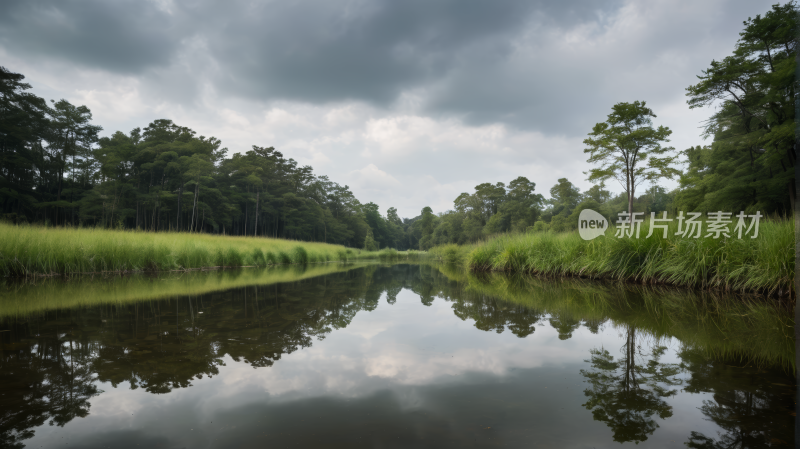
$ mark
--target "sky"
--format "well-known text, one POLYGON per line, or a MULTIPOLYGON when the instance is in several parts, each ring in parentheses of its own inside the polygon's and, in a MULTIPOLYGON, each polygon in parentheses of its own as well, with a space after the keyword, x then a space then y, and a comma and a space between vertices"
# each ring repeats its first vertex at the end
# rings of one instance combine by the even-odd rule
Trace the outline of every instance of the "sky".
MULTIPOLYGON (((252 145, 269 146, 343 185, 348 185, 360 201, 377 203, 383 212, 395 206, 401 217, 415 217, 425 205, 439 213, 452 208, 455 197, 483 182, 508 182, 522 175, 536 183, 536 192, 549 196, 549 188, 565 176, 582 190, 592 187, 584 174, 589 168, 583 142, 595 123, 604 121, 616 102, 646 101, 656 114, 654 125, 668 126, 673 132, 669 145, 679 150, 704 143, 700 127, 714 109, 688 109, 685 91, 711 62, 731 54, 745 19, 768 11, 775 0, 587 0, 565 1, 525 0, 296 0, 292 1, 72 0, 5 0, 0 3, 0 65, 25 76, 37 96, 89 106, 104 135, 144 126, 157 119, 167 118, 202 135, 218 137, 231 153, 248 151, 252 145)), ((619 185, 607 184, 611 191, 621 192, 619 185)))

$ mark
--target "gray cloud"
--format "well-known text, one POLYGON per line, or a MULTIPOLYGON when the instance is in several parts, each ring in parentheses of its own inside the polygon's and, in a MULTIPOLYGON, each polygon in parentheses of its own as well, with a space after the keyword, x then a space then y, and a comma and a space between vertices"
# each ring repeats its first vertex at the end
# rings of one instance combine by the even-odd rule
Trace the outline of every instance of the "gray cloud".
POLYGON ((259 10, 227 23, 208 44, 225 69, 222 83, 231 84, 230 89, 241 94, 313 102, 356 100, 385 105, 391 103, 402 91, 436 79, 449 71, 457 54, 465 48, 488 40, 494 42, 495 50, 506 51, 510 44, 503 37, 519 31, 536 4, 526 1, 487 2, 446 0, 438 2, 421 1, 349 2, 310 1, 263 5, 259 10))
POLYGON ((6 0, 0 3, 0 44, 17 53, 59 59, 85 66, 100 68, 117 73, 139 73, 148 68, 168 64, 176 55, 180 42, 175 33, 175 25, 169 15, 150 2, 134 1, 121 1, 111 2, 99 0, 90 1, 62 0, 40 1, 6 0))
POLYGON ((142 126, 157 118, 170 118, 203 134, 219 137, 232 152, 245 151, 253 144, 272 145, 342 184, 350 183, 360 200, 400 207, 402 216, 415 216, 424 204, 441 211, 452 206, 453 197, 481 182, 507 182, 520 175, 528 176, 544 193, 562 176, 588 189, 583 173, 587 168, 581 142, 594 124, 605 119, 613 103, 645 99, 659 117, 654 121, 674 129, 673 145, 680 149, 701 143, 698 126, 711 110, 687 110, 684 93, 710 61, 729 55, 746 18, 768 11, 773 0, 637 0, 556 2, 545 0, 476 1, 472 0, 302 0, 278 2, 188 0, 114 1, 45 0, 36 2, 0 1, 0 64, 26 75, 36 94, 88 105, 107 133, 142 126), (403 198, 379 182, 392 177, 403 185, 403 198))
MULTIPOLYGON (((210 76, 217 90, 266 101, 278 99, 315 103, 357 100, 387 107, 405 90, 428 85, 461 68, 464 57, 481 64, 498 65, 512 52, 512 41, 532 21, 549 26, 567 27, 598 17, 597 1, 585 0, 571 3, 518 0, 487 2, 477 0, 405 1, 308 1, 256 3, 245 2, 173 2, 162 8, 152 2, 107 2, 95 1, 5 2, 0 8, 0 42, 15 52, 61 59, 89 67, 120 73, 140 73, 148 69, 182 66, 187 70, 173 75, 210 76)), ((486 79, 474 98, 480 101, 492 79, 486 79)), ((500 117, 504 116, 487 110, 484 115, 500 117)), ((158 79, 158 84, 181 84, 158 79)), ((445 108, 459 105, 452 101, 444 104, 445 108)))

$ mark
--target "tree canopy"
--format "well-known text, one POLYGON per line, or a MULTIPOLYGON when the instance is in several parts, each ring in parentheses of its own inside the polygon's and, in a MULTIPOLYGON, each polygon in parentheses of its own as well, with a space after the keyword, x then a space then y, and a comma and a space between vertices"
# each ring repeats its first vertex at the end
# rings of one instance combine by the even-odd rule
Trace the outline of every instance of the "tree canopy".
POLYGON ((687 148, 688 169, 680 178, 681 187, 675 203, 686 210, 709 211, 713 210, 756 211, 771 213, 786 213, 794 207, 794 167, 798 156, 795 141, 795 112, 797 81, 795 77, 797 49, 797 4, 793 1, 782 5, 775 5, 766 14, 748 18, 731 55, 719 61, 714 60, 698 77, 699 82, 687 88, 689 108, 716 106, 716 111, 704 125, 704 136, 713 138, 711 145, 687 148))
POLYGON ((633 201, 637 186, 644 182, 654 183, 663 178, 672 178, 680 173, 673 167, 678 155, 673 153, 675 148, 661 146, 661 142, 666 142, 673 131, 663 126, 653 128, 651 117, 656 117, 652 110, 646 107, 646 102, 636 101, 632 103, 618 103, 613 106, 606 122, 596 124, 584 143, 588 147, 583 151, 589 155, 588 163, 600 164, 598 168, 591 169, 588 173, 590 182, 605 181, 613 177, 619 182, 628 196, 628 213, 633 212, 633 201))

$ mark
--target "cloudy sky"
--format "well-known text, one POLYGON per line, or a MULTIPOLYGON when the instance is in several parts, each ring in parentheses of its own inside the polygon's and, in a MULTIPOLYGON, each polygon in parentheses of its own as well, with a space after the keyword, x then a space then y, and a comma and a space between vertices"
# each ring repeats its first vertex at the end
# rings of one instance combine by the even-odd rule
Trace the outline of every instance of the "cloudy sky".
POLYGON ((25 75, 38 96, 88 105, 106 135, 143 126, 164 117, 206 136, 219 137, 230 152, 246 152, 252 145, 271 146, 341 184, 348 184, 362 202, 375 201, 383 210, 397 206, 401 216, 414 217, 427 204, 437 212, 452 208, 454 197, 482 182, 507 182, 521 175, 530 178, 545 195, 558 178, 566 177, 583 189, 588 188, 583 140, 594 124, 604 120, 615 102, 645 100, 658 116, 654 123, 673 129, 672 143, 678 150, 701 143, 699 125, 712 111, 687 109, 684 90, 711 61, 731 53, 744 19, 767 11, 775 0, 587 0, 565 1, 525 0, 379 0, 209 1, 5 0, 0 3, 0 65, 25 75))

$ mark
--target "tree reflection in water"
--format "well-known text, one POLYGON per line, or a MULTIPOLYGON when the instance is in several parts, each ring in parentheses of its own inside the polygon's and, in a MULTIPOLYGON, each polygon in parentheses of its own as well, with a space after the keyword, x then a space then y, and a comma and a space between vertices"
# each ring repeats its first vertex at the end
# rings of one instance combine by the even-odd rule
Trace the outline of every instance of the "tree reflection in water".
POLYGON ((95 385, 96 376, 93 367, 97 355, 94 343, 75 335, 70 329, 50 339, 21 341, 12 345, 2 344, 0 363, 0 389, 3 399, 0 403, 0 448, 24 448, 22 441, 33 436, 32 428, 42 425, 47 421, 51 425, 63 426, 74 418, 88 416, 90 407, 89 399, 101 393, 95 385))
POLYGON ((791 434, 792 420, 775 420, 776 415, 788 416, 794 413, 794 406, 791 393, 794 388, 786 383, 785 377, 756 367, 734 366, 708 359, 699 350, 684 349, 679 355, 690 374, 685 391, 693 393, 712 393, 713 400, 704 400, 700 409, 707 419, 718 425, 723 431, 711 436, 693 431, 686 443, 687 447, 701 449, 741 449, 788 445, 784 435, 791 434))
MULTIPOLYGON (((334 330, 347 327, 358 312, 374 310, 385 292, 388 305, 394 304, 401 290, 413 291, 424 305, 446 300, 460 320, 473 320, 475 328, 488 332, 510 332, 520 338, 530 337, 541 323, 549 323, 558 333, 559 340, 569 340, 581 325, 596 335, 609 319, 625 328, 625 342, 619 359, 603 348, 591 350, 590 369, 580 371, 590 384, 584 406, 612 429, 615 441, 645 441, 658 427, 656 419, 668 419, 673 410, 665 399, 676 392, 678 365, 659 362, 666 349, 657 345, 645 353, 641 346, 654 333, 626 323, 641 322, 647 308, 622 307, 622 314, 613 307, 598 306, 592 290, 558 291, 555 283, 547 284, 551 290, 508 282, 484 283, 479 279, 459 280, 444 268, 427 265, 370 266, 316 278, 269 285, 256 285, 220 292, 155 301, 58 310, 0 321, 0 418, 0 448, 24 448, 23 441, 33 436, 33 428, 48 423, 61 427, 74 418, 89 415, 91 398, 100 393, 96 381, 107 382, 116 387, 122 384, 154 394, 165 394, 175 389, 191 387, 194 380, 218 375, 226 356, 256 368, 270 367, 285 355, 313 345, 334 330), (529 292, 559 307, 537 306, 499 299, 508 293, 495 285, 517 288, 514 294, 529 292)), ((792 408, 770 392, 775 388, 757 376, 743 380, 722 364, 704 359, 700 352, 683 351, 683 367, 691 373, 686 392, 712 393, 714 400, 706 402, 701 410, 727 433, 714 437, 692 432, 688 446, 700 448, 749 447, 776 439, 769 429, 775 407, 792 408)))
POLYGON ((635 326, 628 326, 626 330, 626 341, 622 348, 622 356, 616 360, 606 349, 590 349, 591 358, 587 360, 593 369, 580 371, 591 386, 583 392, 590 399, 582 405, 592 412, 594 420, 605 422, 613 432, 613 440, 619 442, 643 442, 659 427, 654 418, 666 419, 672 416, 672 407, 663 399, 677 393, 676 389, 669 389, 682 383, 677 377, 682 368, 677 364, 664 364, 659 361, 666 350, 665 346, 654 346, 647 355, 642 351, 641 341, 637 346, 637 332, 635 326))

